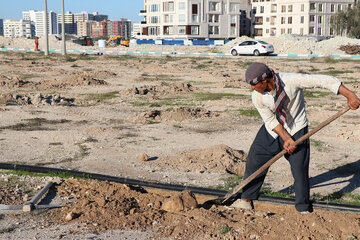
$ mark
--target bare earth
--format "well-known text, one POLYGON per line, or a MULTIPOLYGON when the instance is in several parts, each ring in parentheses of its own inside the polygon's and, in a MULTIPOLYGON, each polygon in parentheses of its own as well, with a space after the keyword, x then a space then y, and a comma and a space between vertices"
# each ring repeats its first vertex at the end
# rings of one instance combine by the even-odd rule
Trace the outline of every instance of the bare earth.
MULTIPOLYGON (((67 58, 52 54, 49 58, 33 53, 0 53, 0 144, 0 162, 46 166, 163 182, 208 187, 222 186, 231 173, 242 174, 247 151, 263 121, 252 114, 254 109, 250 97, 251 93, 243 78, 246 67, 255 60, 266 63, 277 71, 330 74, 338 77, 352 90, 359 93, 360 61, 334 61, 328 58, 312 59, 296 59, 237 57, 213 58, 209 57, 87 56, 73 55, 67 58), (143 154, 148 155, 148 161, 142 161, 143 154)), ((257 203, 255 211, 242 211, 222 206, 206 207, 200 204, 207 200, 205 196, 194 196, 188 193, 180 197, 175 193, 140 189, 118 184, 67 180, 56 187, 61 201, 67 205, 63 208, 36 215, 26 214, 0 214, 0 229, 16 226, 12 233, 0 233, 0 238, 26 239, 26 231, 31 231, 37 239, 60 238, 69 239, 87 237, 91 239, 119 237, 134 239, 168 238, 173 239, 254 239, 281 239, 360 239, 360 215, 317 210, 312 214, 303 216, 295 212, 293 207, 257 203), (71 212, 71 220, 65 220, 71 212)), ((359 111, 350 111, 312 137, 310 173, 311 179, 311 194, 327 195, 338 192, 360 193, 360 118, 359 111)), ((321 89, 305 90, 310 128, 314 127, 346 106, 346 99, 321 89)), ((281 159, 272 166, 266 179, 266 187, 274 191, 291 192, 292 178, 288 163, 285 159, 281 159)), ((15 198, 12 204, 19 204, 15 198)))

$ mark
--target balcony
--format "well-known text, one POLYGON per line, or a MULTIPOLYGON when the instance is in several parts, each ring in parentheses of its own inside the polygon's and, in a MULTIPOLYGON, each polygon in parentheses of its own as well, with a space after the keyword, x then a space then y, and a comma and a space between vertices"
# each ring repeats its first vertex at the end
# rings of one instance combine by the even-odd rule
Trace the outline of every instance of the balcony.
POLYGON ((146 24, 148 22, 144 21, 141 21, 141 24, 146 24))
POLYGON ((139 16, 145 16, 147 12, 146 10, 140 10, 139 16))

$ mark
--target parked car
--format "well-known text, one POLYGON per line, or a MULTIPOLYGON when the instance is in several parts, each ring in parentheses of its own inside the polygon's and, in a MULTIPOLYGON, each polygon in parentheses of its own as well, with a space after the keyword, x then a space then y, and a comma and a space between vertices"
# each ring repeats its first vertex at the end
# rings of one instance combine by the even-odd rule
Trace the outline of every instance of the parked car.
POLYGON ((251 55, 258 56, 262 54, 267 55, 274 52, 274 48, 273 45, 263 41, 253 40, 249 40, 243 42, 236 46, 231 47, 230 52, 233 56, 242 55, 242 54, 247 55, 251 55))

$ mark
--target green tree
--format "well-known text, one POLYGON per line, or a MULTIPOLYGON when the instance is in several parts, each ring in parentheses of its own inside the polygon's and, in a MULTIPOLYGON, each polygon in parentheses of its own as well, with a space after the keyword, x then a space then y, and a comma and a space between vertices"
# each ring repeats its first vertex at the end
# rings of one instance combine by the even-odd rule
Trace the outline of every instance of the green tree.
POLYGON ((337 35, 341 35, 346 34, 350 37, 360 38, 360 4, 355 4, 353 7, 349 8, 345 11, 340 11, 331 17, 330 22, 331 27, 333 28, 337 35))

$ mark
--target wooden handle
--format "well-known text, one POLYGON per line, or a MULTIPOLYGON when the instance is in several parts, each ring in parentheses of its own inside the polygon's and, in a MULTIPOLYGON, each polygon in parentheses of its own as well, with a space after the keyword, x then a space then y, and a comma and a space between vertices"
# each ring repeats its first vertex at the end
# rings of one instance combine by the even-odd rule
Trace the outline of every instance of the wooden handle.
MULTIPOLYGON (((272 158, 266 163, 242 182, 227 193, 224 200, 223 199, 223 203, 226 201, 239 191, 255 178, 266 169, 269 167, 276 161, 287 153, 288 152, 284 149, 272 158)), ((337 113, 321 123, 316 127, 306 134, 304 135, 294 142, 291 146, 295 146, 299 144, 308 138, 333 121, 348 111, 350 109, 349 105, 342 110, 337 113)))

